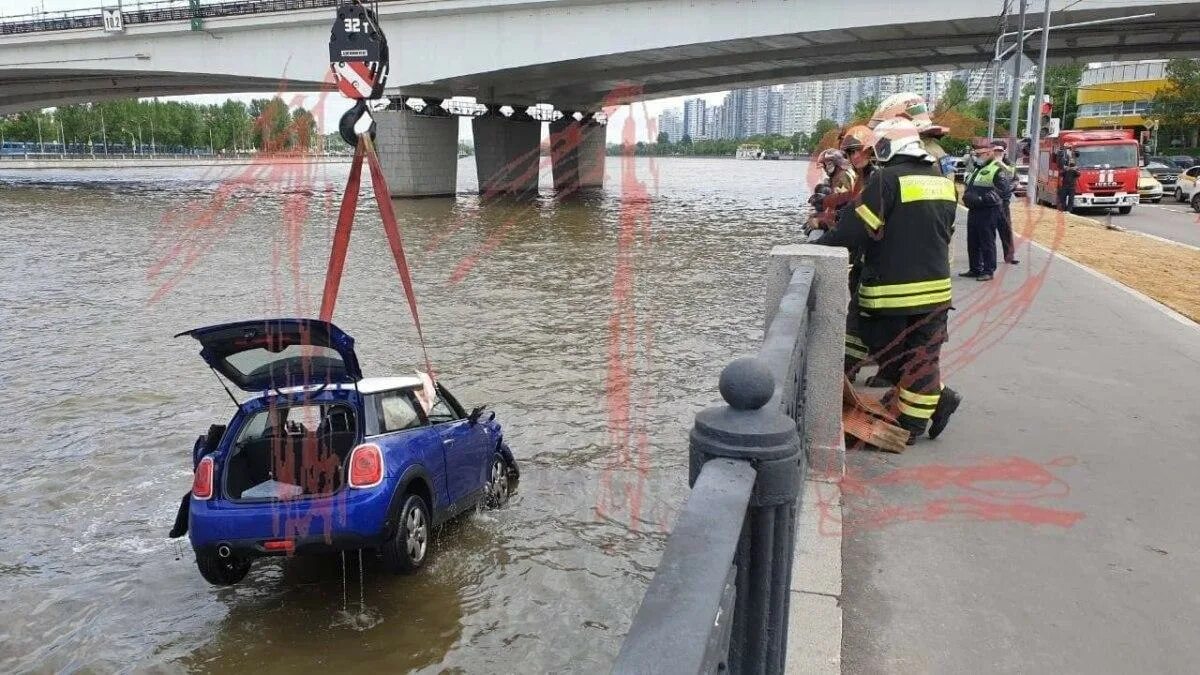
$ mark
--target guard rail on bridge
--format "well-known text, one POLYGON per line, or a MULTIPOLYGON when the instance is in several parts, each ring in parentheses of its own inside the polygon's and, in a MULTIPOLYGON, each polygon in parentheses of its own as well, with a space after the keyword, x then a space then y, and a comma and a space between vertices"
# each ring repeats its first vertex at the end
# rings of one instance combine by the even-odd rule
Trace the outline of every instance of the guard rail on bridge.
POLYGON ((614 666, 615 673, 784 673, 786 668, 789 612, 797 517, 810 460, 822 463, 821 447, 840 447, 841 360, 847 295, 845 250, 819 247, 781 247, 773 252, 775 277, 786 276, 786 288, 768 303, 767 332, 756 357, 734 360, 721 374, 719 389, 726 403, 698 412, 690 437, 690 493, 614 666), (835 428, 839 441, 827 439, 828 429, 835 428), (818 299, 818 291, 826 291, 831 297, 818 299))
MULTIPOLYGON (((192 5, 178 0, 165 0, 158 2, 137 3, 120 8, 124 25, 175 21, 299 10, 304 9, 334 7, 339 4, 339 0, 250 0, 192 5)), ((0 18, 0 34, 13 34, 93 28, 105 28, 101 9, 116 9, 110 6, 45 13, 20 17, 0 18)))

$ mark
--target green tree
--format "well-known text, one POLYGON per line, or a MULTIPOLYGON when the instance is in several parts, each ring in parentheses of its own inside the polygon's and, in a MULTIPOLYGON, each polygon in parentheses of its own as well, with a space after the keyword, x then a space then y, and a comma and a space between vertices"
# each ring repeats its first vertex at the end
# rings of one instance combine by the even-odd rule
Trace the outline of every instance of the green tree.
POLYGON ((1150 106, 1149 117, 1158 122, 1160 139, 1180 139, 1188 147, 1199 147, 1198 134, 1200 127, 1200 61, 1189 59, 1173 59, 1168 62, 1166 70, 1167 86, 1155 94, 1150 106))
POLYGON ((669 135, 665 132, 659 132, 657 136, 656 143, 659 145, 669 145, 670 141, 669 135))
POLYGON ((838 124, 832 120, 828 119, 820 119, 816 124, 813 132, 810 137, 806 151, 810 153, 816 149, 822 138, 832 131, 838 129, 838 124))
POLYGON ((876 95, 860 100, 856 103, 851 117, 858 122, 863 122, 870 119, 881 102, 880 97, 876 95))
POLYGON ((967 103, 969 93, 967 89, 966 83, 958 79, 951 79, 944 93, 935 106, 935 115, 941 113, 957 110, 967 103))

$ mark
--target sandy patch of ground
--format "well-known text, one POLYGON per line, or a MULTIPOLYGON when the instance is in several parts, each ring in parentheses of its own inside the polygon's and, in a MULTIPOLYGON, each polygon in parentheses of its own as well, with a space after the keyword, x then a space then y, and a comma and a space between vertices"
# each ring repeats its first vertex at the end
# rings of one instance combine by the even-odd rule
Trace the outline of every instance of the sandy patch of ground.
POLYGON ((1200 322, 1200 251, 1159 241, 1127 232, 1108 229, 1098 220, 1063 213, 1043 207, 1031 207, 1014 200, 1011 208, 1015 238, 1029 237, 1041 244, 1145 294, 1195 321, 1200 322))

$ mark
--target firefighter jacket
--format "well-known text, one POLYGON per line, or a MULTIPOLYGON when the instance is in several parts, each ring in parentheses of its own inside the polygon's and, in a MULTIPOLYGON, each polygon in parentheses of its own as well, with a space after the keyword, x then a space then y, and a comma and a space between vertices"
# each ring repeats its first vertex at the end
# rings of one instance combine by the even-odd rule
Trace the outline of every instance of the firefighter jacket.
POLYGON ((955 183, 941 174, 936 164, 924 159, 901 155, 874 171, 866 181, 860 200, 845 211, 837 226, 814 243, 862 250, 864 259, 857 295, 858 308, 867 313, 908 315, 926 313, 949 306, 951 298, 949 247, 957 205, 955 183))
POLYGON ((963 197, 963 203, 969 210, 997 208, 1008 202, 1011 196, 1011 184, 1006 165, 993 159, 973 170, 966 178, 964 182, 965 186, 963 197))

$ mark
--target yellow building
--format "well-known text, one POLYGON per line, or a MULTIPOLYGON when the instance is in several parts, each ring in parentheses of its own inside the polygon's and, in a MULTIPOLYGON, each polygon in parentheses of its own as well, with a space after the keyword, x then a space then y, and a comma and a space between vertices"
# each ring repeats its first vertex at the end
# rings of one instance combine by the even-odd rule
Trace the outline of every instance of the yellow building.
POLYGON ((1077 94, 1078 108, 1074 127, 1079 129, 1118 128, 1129 128, 1141 133, 1153 124, 1143 116, 1148 112, 1151 100, 1157 91, 1167 86, 1166 75, 1166 61, 1141 61, 1143 62, 1109 64, 1084 71, 1077 94))

